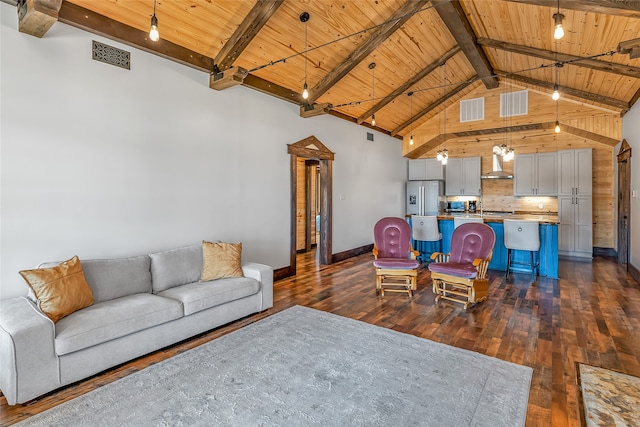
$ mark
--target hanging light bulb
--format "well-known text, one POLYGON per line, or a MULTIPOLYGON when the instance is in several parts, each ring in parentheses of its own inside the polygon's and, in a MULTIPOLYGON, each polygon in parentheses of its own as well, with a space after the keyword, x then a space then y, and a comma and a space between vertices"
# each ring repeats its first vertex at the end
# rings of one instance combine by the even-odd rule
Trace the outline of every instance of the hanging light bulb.
POLYGON ((159 40, 158 20, 156 16, 156 0, 154 0, 154 10, 153 15, 151 18, 151 25, 149 34, 149 38, 153 41, 155 42, 159 40))
MULTIPOLYGON (((368 68, 372 70, 372 97, 371 99, 372 103, 372 112, 375 106, 375 70, 376 64, 377 63, 373 62, 369 64, 368 68)), ((372 113, 371 120, 371 124, 372 126, 376 126, 375 113, 372 113)))
POLYGON ((443 154, 442 150, 438 150, 437 153, 437 160, 439 161, 443 161, 443 154))
POLYGON ((442 159, 441 161, 442 165, 446 165, 448 161, 448 152, 447 148, 444 148, 442 154, 442 159))
POLYGON ((412 100, 413 92, 409 92, 408 95, 410 98, 410 138, 409 145, 413 145, 414 143, 412 129, 413 118, 412 109, 412 100))
POLYGON ((554 20, 555 24, 554 35, 554 39, 559 40, 563 38, 564 36, 564 30, 562 24, 562 20, 564 19, 564 15, 558 12, 553 15, 554 20))
POLYGON ((308 30, 307 23, 310 17, 309 12, 302 12, 299 17, 300 21, 305 24, 305 35, 304 58, 304 82, 302 96, 304 100, 307 100, 309 96, 307 81, 307 61, 308 39, 308 30))
POLYGON ((556 83, 554 86, 554 90, 552 94, 552 99, 555 101, 559 100, 560 96, 560 94, 558 90, 558 86, 556 83))
POLYGON ((560 125, 558 120, 556 120, 555 125, 555 133, 560 133, 561 130, 560 125))

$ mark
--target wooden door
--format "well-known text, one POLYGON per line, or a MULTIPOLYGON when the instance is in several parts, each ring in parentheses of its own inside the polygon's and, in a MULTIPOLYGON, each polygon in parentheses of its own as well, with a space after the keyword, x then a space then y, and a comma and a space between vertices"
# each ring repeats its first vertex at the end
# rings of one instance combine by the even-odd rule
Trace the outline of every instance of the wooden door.
POLYGON ((618 155, 618 242, 617 251, 619 264, 627 264, 628 271, 630 230, 629 228, 631 211, 630 196, 631 164, 631 148, 625 140, 623 140, 618 155))

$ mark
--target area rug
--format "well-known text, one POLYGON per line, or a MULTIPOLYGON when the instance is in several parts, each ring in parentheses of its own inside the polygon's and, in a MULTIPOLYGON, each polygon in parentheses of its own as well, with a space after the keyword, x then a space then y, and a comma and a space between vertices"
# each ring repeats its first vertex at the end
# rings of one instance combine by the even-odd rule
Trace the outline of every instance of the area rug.
POLYGON ((578 384, 581 397, 581 417, 582 425, 591 426, 640 426, 640 378, 606 369, 585 364, 577 363, 578 384))
POLYGON ((19 425, 38 426, 320 426, 523 426, 525 421, 532 372, 530 368, 309 308, 297 306, 268 317, 215 340, 142 370, 26 420, 19 425))

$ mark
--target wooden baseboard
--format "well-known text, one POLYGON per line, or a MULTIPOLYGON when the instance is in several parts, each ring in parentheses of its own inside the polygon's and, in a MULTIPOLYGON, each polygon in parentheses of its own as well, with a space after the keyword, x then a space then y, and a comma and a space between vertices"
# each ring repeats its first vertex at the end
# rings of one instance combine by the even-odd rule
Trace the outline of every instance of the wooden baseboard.
POLYGON ((349 258, 367 253, 371 253, 373 249, 373 244, 369 244, 361 247, 352 249, 338 253, 332 254, 331 261, 333 263, 339 262, 349 258))
POLYGON ((293 275, 291 270, 291 266, 285 266, 285 267, 274 269, 274 282, 291 276, 293 275))
POLYGON ((634 266, 630 263, 628 265, 628 271, 632 278, 639 284, 640 284, 640 270, 639 270, 634 266))

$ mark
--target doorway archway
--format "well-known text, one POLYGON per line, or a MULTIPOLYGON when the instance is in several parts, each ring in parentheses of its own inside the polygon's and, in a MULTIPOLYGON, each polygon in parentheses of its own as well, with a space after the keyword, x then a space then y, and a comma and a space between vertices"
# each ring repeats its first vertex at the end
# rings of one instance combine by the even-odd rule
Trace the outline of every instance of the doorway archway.
POLYGON ((296 275, 297 233, 296 227, 297 179, 298 157, 319 161, 320 181, 319 191, 320 207, 320 240, 318 246, 320 264, 331 264, 332 252, 332 163, 335 155, 313 135, 288 146, 291 167, 290 178, 291 183, 290 214, 290 275, 296 275))

